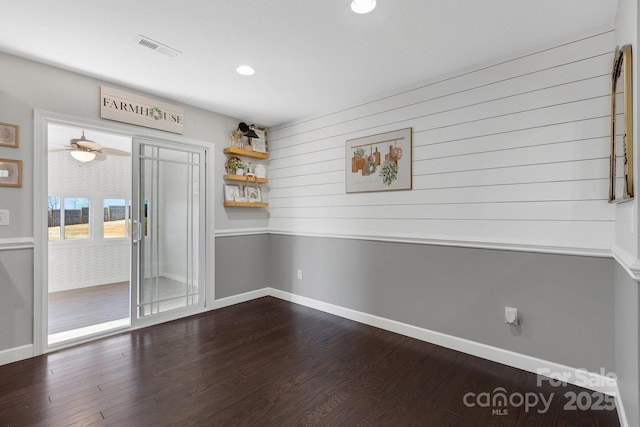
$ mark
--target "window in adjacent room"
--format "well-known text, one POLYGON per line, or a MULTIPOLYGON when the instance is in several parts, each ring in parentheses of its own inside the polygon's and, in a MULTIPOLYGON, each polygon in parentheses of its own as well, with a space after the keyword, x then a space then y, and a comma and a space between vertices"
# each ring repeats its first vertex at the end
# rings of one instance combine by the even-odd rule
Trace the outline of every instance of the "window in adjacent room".
POLYGON ((103 234, 105 239, 116 238, 123 238, 131 235, 130 210, 131 202, 126 199, 114 199, 104 199, 103 202, 104 215, 103 234))
POLYGON ((68 197, 48 196, 48 241, 71 240, 90 239, 90 199, 81 197, 68 197))

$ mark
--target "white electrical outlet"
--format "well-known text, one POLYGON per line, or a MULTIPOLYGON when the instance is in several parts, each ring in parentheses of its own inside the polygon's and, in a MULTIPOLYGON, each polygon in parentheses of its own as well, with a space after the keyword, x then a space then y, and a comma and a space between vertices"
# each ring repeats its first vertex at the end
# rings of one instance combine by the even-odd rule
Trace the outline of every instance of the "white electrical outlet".
POLYGON ((302 280, 302 269, 297 269, 297 278, 298 280, 302 280))
POLYGON ((9 210, 0 210, 0 226, 8 226, 9 224, 9 210))
POLYGON ((505 307, 505 323, 513 325, 518 325, 519 323, 519 319, 518 312, 517 308, 507 307, 505 307))

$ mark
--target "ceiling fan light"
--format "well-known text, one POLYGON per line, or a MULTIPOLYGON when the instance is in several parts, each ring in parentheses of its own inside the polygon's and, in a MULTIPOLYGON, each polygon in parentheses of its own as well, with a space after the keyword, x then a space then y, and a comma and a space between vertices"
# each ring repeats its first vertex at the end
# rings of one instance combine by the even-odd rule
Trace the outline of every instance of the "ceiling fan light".
POLYGON ((91 161, 95 159, 96 155, 95 153, 86 151, 78 150, 73 150, 75 151, 71 151, 71 156, 75 159, 83 163, 91 161))
POLYGON ((353 12, 360 14, 365 14, 371 12, 376 6, 376 0, 353 0, 351 4, 351 8, 353 12))

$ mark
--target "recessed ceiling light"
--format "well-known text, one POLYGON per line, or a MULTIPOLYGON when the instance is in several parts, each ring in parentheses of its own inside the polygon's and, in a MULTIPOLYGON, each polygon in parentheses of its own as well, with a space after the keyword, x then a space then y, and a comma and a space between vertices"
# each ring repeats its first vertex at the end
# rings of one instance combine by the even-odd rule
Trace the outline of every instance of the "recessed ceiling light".
POLYGON ((255 71, 252 67, 245 65, 241 65, 243 66, 239 66, 236 70, 239 74, 247 76, 253 75, 255 72, 255 71))
POLYGON ((351 9, 356 13, 361 14, 365 14, 371 12, 376 6, 376 0, 353 0, 351 4, 351 9))

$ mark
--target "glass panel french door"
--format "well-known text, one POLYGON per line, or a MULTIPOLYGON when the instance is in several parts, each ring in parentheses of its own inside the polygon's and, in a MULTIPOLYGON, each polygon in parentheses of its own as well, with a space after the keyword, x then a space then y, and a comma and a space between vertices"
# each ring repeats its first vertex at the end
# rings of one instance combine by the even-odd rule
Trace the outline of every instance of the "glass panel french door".
POLYGON ((204 305, 205 275, 205 154, 204 150, 197 147, 170 144, 141 138, 134 138, 134 151, 132 217, 133 221, 132 240, 132 320, 147 318, 169 311, 194 309, 204 305))

